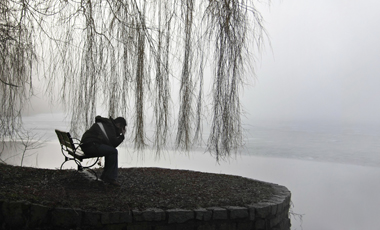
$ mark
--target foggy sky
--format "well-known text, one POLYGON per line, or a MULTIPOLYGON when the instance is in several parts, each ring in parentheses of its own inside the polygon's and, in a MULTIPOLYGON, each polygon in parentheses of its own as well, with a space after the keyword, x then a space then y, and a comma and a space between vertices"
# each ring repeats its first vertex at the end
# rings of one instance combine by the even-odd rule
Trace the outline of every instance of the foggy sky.
POLYGON ((261 59, 256 65, 257 78, 253 86, 245 89, 243 101, 245 110, 249 113, 248 118, 252 120, 289 120, 351 122, 368 123, 379 122, 380 114, 380 47, 379 39, 380 31, 380 15, 378 11, 380 7, 380 1, 372 0, 357 1, 349 0, 323 0, 319 1, 305 0, 286 0, 282 1, 272 1, 271 7, 263 7, 261 11, 265 19, 265 26, 269 34, 272 48, 267 45, 261 59))
MULTIPOLYGON (((256 64, 256 71, 257 77, 254 84, 245 88, 242 101, 248 122, 256 122, 261 120, 322 121, 372 123, 379 123, 380 110, 380 45, 378 40, 380 33, 380 15, 377 11, 380 7, 380 1, 374 0, 355 1, 351 0, 322 0, 318 1, 308 0, 272 0, 271 6, 257 5, 264 17, 271 45, 267 41, 262 56, 256 64)), ((26 114, 31 114, 62 111, 62 107, 57 105, 47 106, 48 102, 43 94, 44 90, 40 89, 36 93, 37 97, 32 100, 32 105, 26 114)))

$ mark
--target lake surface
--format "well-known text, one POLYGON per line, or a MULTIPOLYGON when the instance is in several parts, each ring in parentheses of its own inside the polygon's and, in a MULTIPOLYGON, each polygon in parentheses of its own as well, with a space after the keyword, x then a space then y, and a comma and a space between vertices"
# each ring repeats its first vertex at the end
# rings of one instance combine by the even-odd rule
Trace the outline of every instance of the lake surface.
MULTIPOLYGON (((380 226, 380 197, 380 164, 379 143, 380 133, 377 127, 369 125, 343 125, 320 123, 285 123, 277 124, 261 122, 254 125, 250 125, 246 134, 245 147, 236 157, 217 163, 211 155, 197 149, 189 153, 176 152, 168 150, 164 152, 157 159, 155 152, 148 150, 138 152, 126 145, 119 148, 119 167, 159 167, 238 175, 263 181, 284 185, 292 192, 293 211, 292 220, 292 229, 318 230, 343 229, 347 230, 376 229, 380 226)), ((42 149, 27 151, 22 165, 43 168, 59 168, 63 160, 59 145, 54 132, 55 128, 68 130, 68 123, 63 122, 55 116, 45 115, 25 118, 26 126, 39 135, 45 135, 46 144, 42 149)), ((15 150, 11 150, 2 154, 2 158, 11 164, 20 165, 21 159, 21 154, 9 158, 9 153, 15 150)), ((66 168, 75 167, 75 165, 67 163, 66 168)))

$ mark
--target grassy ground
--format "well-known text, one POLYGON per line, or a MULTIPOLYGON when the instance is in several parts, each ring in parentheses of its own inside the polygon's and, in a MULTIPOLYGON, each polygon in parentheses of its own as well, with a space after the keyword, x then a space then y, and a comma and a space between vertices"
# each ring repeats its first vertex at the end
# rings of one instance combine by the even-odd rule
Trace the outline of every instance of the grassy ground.
MULTIPOLYGON (((189 209, 202 207, 225 206, 242 206, 260 201, 272 196, 272 189, 269 184, 236 176, 205 173, 190 171, 155 168, 120 168, 118 181, 122 186, 116 187, 97 181, 91 180, 74 170, 52 170, 13 166, 0 164, 0 200, 23 200, 44 205, 77 208, 98 211, 123 211, 137 208, 142 209, 155 207, 164 209, 177 208, 189 209)), ((99 176, 102 169, 97 169, 99 176)))

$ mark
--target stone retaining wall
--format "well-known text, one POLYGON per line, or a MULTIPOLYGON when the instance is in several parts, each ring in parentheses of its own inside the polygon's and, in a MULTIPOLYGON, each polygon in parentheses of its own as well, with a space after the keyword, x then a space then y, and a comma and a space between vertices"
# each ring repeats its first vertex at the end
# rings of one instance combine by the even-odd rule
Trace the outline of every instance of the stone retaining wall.
POLYGON ((109 229, 146 230, 245 230, 290 230, 290 224, 289 213, 291 193, 286 187, 272 184, 275 190, 275 194, 272 198, 261 203, 249 205, 242 207, 231 206, 227 207, 217 207, 201 208, 193 210, 175 209, 164 210, 155 208, 144 210, 133 210, 129 212, 109 212, 105 213, 97 212, 90 212, 77 209, 51 207, 25 202, 0 201, 0 228, 6 229, 109 229))

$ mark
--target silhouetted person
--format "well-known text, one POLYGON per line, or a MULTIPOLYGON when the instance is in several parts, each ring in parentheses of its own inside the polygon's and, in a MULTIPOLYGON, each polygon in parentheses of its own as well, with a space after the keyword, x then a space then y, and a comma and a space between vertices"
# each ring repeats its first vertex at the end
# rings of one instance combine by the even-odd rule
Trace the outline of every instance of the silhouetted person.
POLYGON ((115 148, 120 145, 124 139, 124 135, 126 131, 126 127, 127 125, 126 121, 123 117, 119 117, 115 119, 109 118, 104 118, 100 116, 96 116, 95 122, 83 135, 81 141, 81 148, 85 155, 89 156, 100 157, 105 156, 105 164, 103 172, 100 178, 105 182, 117 186, 121 185, 116 181, 118 174, 118 150, 115 148))

